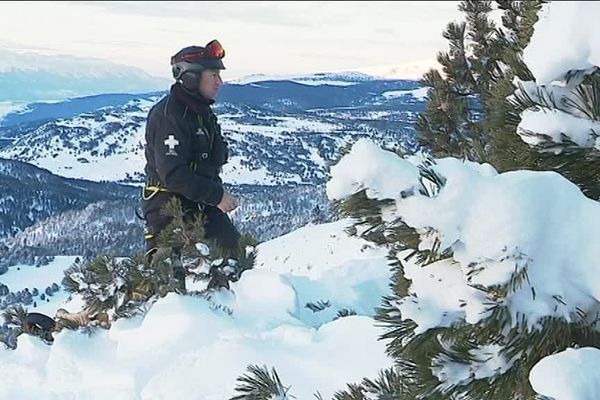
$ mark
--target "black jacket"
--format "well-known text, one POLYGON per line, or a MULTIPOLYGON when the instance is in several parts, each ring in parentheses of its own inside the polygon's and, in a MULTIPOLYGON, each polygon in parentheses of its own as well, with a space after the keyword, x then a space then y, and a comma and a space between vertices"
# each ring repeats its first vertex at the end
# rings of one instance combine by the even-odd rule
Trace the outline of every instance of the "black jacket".
POLYGON ((193 94, 182 88, 178 83, 171 87, 170 93, 150 109, 147 121, 145 154, 147 162, 145 169, 146 177, 146 186, 159 186, 192 202, 213 205, 219 204, 223 195, 223 185, 219 175, 222 165, 226 163, 228 158, 228 146, 222 136, 220 127, 210 105, 214 102, 193 94))

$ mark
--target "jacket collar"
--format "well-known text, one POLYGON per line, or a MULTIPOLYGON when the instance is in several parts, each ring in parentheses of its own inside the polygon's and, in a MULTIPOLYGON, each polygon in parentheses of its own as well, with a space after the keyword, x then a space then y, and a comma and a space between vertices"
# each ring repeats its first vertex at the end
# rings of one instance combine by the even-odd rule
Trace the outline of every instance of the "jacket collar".
POLYGON ((194 93, 188 90, 178 83, 176 83, 171 86, 171 90, 170 92, 174 97, 178 101, 188 108, 199 114, 204 114, 210 111, 210 107, 215 101, 211 99, 207 99, 199 94, 194 93))

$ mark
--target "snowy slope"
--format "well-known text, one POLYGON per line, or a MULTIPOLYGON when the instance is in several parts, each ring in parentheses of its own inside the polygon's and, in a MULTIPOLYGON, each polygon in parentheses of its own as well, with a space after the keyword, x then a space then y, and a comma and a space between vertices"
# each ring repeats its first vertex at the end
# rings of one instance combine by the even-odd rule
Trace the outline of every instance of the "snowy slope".
MULTIPOLYGON (((380 368, 392 365, 385 353, 385 343, 377 339, 384 332, 375 326, 372 317, 381 297, 389 293, 388 285, 390 274, 384 250, 374 248, 364 241, 346 236, 344 229, 351 221, 346 220, 322 225, 309 225, 285 236, 259 245, 256 269, 245 272, 240 280, 232 285, 232 292, 221 292, 210 301, 192 296, 169 295, 155 303, 144 318, 117 321, 109 331, 100 331, 90 337, 80 333, 64 331, 56 335, 51 348, 28 336, 20 335, 17 350, 0 350, 0 398, 10 398, 18 394, 19 399, 55 398, 88 399, 190 399, 223 400, 233 395, 237 377, 245 373, 247 364, 269 365, 276 368, 283 382, 298 399, 310 399, 317 390, 325 399, 351 382, 376 376, 380 368), (330 307, 317 313, 307 309, 305 302, 330 301, 330 307), (358 315, 334 319, 340 308, 354 309, 358 315), (232 314, 214 309, 214 303, 224 304, 232 314)), ((38 286, 57 278, 59 271, 73 259, 64 257, 45 267, 40 277, 28 275, 33 271, 24 265, 21 271, 11 270, 6 281, 19 288, 22 281, 32 279, 38 286)), ((79 300, 75 300, 67 305, 80 306, 79 300)), ((51 314, 50 305, 43 309, 51 314)), ((64 306, 57 301, 53 307, 64 306)))
POLYGON ((120 107, 91 114, 83 114, 71 119, 61 119, 43 124, 42 126, 20 137, 9 147, 0 152, 1 157, 26 161, 59 175, 71 178, 82 178, 95 181, 123 181, 131 179, 141 174, 145 164, 143 145, 145 129, 145 119, 150 108, 158 98, 151 100, 133 100, 120 107))
POLYGON ((64 276, 64 270, 71 266, 76 258, 75 256, 58 256, 47 265, 36 267, 33 265, 20 265, 10 268, 8 272, 0 276, 0 282, 8 287, 11 292, 17 292, 27 289, 31 292, 34 288, 38 289, 40 295, 32 297, 37 306, 32 305, 26 306, 31 312, 40 312, 49 315, 54 315, 57 309, 62 307, 76 311, 79 311, 73 307, 78 307, 80 303, 68 301, 70 295, 66 292, 61 290, 42 300, 40 296, 46 288, 54 283, 60 285, 61 281, 64 276))
POLYGON ((427 97, 428 91, 428 87, 412 90, 390 91, 382 93, 382 96, 387 99, 400 97, 407 96, 411 96, 420 101, 425 101, 427 97))

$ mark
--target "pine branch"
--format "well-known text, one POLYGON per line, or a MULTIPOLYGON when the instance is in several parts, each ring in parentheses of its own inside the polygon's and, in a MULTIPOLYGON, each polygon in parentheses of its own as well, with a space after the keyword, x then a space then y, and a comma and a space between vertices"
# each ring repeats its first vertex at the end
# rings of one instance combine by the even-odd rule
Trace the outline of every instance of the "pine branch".
POLYGON ((350 309, 342 308, 344 309, 340 309, 337 314, 335 318, 334 316, 334 320, 340 318, 346 317, 354 315, 357 315, 356 311, 350 309))
POLYGON ((310 309, 311 311, 315 312, 319 312, 331 306, 331 304, 328 300, 326 301, 319 300, 319 301, 315 303, 311 302, 305 304, 305 307, 310 309))
POLYGON ((249 373, 237 379, 238 383, 235 389, 238 394, 228 400, 274 400, 274 398, 281 400, 288 400, 294 398, 288 394, 289 388, 284 387, 277 373, 273 367, 270 373, 266 366, 249 365, 247 369, 249 373))

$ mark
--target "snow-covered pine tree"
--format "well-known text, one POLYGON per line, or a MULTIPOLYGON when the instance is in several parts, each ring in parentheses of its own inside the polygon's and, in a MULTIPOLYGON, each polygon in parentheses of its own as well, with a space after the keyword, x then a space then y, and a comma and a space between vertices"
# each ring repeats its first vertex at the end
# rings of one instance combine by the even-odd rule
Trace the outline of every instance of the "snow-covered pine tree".
MULTIPOLYGON (((540 35, 532 38, 534 45, 525 50, 524 57, 526 62, 515 68, 516 73, 514 95, 506 97, 509 107, 505 116, 505 124, 509 131, 514 131, 519 135, 511 135, 509 139, 504 139, 503 144, 515 148, 523 145, 515 145, 514 141, 523 141, 528 145, 528 149, 536 155, 530 158, 531 165, 523 165, 532 169, 557 171, 579 186, 583 193, 594 199, 600 199, 600 139, 600 69, 599 65, 574 66, 554 74, 551 79, 544 75, 539 79, 534 75, 544 73, 545 66, 540 67, 539 43, 544 41, 540 35), (533 70, 529 69, 528 64, 532 64, 533 70)), ((498 158, 498 164, 509 164, 508 158, 514 156, 505 152, 498 158)))
POLYGON ((502 72, 499 66, 499 58, 502 50, 495 25, 488 15, 493 9, 491 1, 476 1, 468 0, 460 3, 459 8, 465 14, 466 22, 450 22, 442 35, 449 41, 449 50, 438 53, 437 59, 442 67, 442 72, 432 69, 425 73, 420 83, 429 88, 427 110, 418 116, 417 125, 420 144, 428 147, 434 155, 464 157, 474 160, 482 161, 487 159, 489 139, 478 121, 482 112, 480 99, 489 89, 492 77, 502 72))
POLYGON ((438 61, 442 66, 442 74, 433 68, 423 76, 422 84, 430 88, 427 110, 418 117, 417 128, 421 144, 429 148, 436 157, 451 156, 490 163, 500 172, 523 169, 557 171, 579 186, 585 194, 594 199, 600 198, 600 171, 597 167, 599 150, 593 146, 577 146, 564 137, 560 142, 544 140, 545 132, 533 132, 521 120, 524 115, 530 121, 534 110, 556 111, 595 121, 598 108, 597 102, 598 70, 573 71, 565 76, 563 84, 567 89, 551 89, 546 84, 538 85, 533 74, 523 60, 523 52, 530 40, 539 11, 545 1, 521 1, 499 0, 495 1, 463 1, 459 7, 465 14, 466 22, 449 24, 443 36, 450 41, 450 51, 438 53, 438 61), (496 26, 489 15, 496 10, 502 13, 502 25, 496 26), (515 81, 519 83, 519 90, 515 93, 515 81))
POLYGON ((211 290, 227 286, 229 281, 239 279, 243 271, 252 268, 254 263, 256 241, 249 235, 243 235, 240 241, 240 255, 236 260, 229 258, 215 242, 204 237, 203 221, 199 218, 185 221, 180 202, 175 198, 165 205, 163 212, 174 220, 159 234, 158 249, 149 264, 143 254, 120 258, 103 256, 88 260, 81 260, 66 270, 62 284, 69 292, 81 294, 85 302, 85 310, 91 318, 103 312, 108 312, 112 319, 127 317, 144 312, 149 304, 170 292, 179 292, 180 283, 173 277, 173 266, 182 266, 187 276, 191 276, 195 281, 207 281, 207 288, 195 295, 208 295, 211 290))
POLYGON ((512 69, 519 59, 519 55, 527 44, 539 10, 543 1, 484 1, 466 0, 458 6, 465 16, 465 22, 450 22, 442 35, 449 41, 449 51, 439 53, 437 59, 442 67, 442 72, 432 68, 423 77, 420 83, 430 88, 427 110, 419 116, 417 123, 420 143, 430 149, 435 157, 449 156, 466 158, 474 161, 485 162, 493 161, 494 154, 502 148, 497 148, 494 137, 495 130, 490 129, 490 124, 499 124, 504 127, 505 96, 512 92, 511 81, 514 74, 512 69), (502 23, 499 27, 491 17, 492 12, 502 12, 502 23))
POLYGON ((3 313, 3 323, 0 330, 0 341, 8 348, 15 349, 17 344, 17 337, 23 332, 23 328, 27 315, 27 310, 22 305, 18 304, 7 308, 3 313))
MULTIPOLYGON (((596 328, 596 311, 600 303, 592 299, 586 306, 570 303, 557 292, 546 292, 539 279, 540 266, 518 247, 501 249, 500 255, 483 257, 475 261, 464 262, 466 248, 471 244, 461 234, 463 226, 454 226, 478 203, 464 204, 471 194, 457 192, 465 183, 498 176, 488 165, 470 164, 453 159, 437 160, 425 157, 418 162, 414 157, 402 159, 389 152, 376 151, 374 145, 363 141, 357 143, 351 154, 334 169, 327 189, 333 199, 342 199, 340 206, 346 216, 355 218, 354 234, 388 248, 393 274, 391 283, 392 295, 385 297, 375 319, 389 331, 381 338, 387 340, 387 351, 397 366, 381 373, 376 381, 366 379, 336 394, 335 400, 387 399, 538 399, 529 383, 529 372, 535 364, 545 357, 573 346, 600 346, 600 332, 596 328), (544 310, 541 316, 518 312, 521 302, 544 310), (373 164, 369 174, 355 173, 356 165, 373 164), (445 202, 458 197, 455 207, 464 206, 464 211, 447 208, 445 202), (530 281, 530 268, 536 268, 538 281, 530 281), (394 178, 381 180, 382 175, 394 178), (433 228, 439 224, 446 229, 433 228), (449 239, 454 234, 459 240, 449 239)), ((533 184, 549 176, 525 174, 533 184)), ((555 190, 562 192, 570 185, 563 180, 556 180, 563 186, 555 190)), ((495 221, 480 220, 479 225, 498 225, 495 221)), ((510 183, 514 174, 503 178, 510 183)), ((522 227, 515 225, 519 234, 522 227)))

